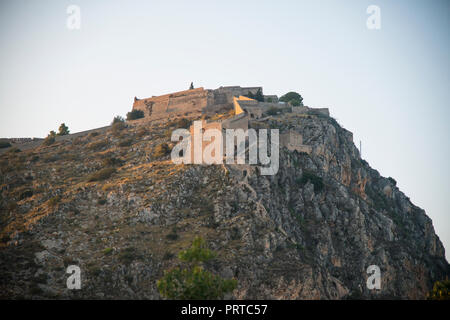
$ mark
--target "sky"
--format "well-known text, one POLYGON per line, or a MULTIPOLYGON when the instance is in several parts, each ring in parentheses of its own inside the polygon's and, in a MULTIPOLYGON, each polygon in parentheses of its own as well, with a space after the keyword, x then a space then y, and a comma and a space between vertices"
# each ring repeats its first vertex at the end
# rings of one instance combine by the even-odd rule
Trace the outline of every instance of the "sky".
POLYGON ((450 96, 450 0, 407 0, 233 1, 134 1, 0 0, 0 137, 44 137, 64 121, 72 133, 108 125, 115 115, 124 115, 131 110, 134 97, 143 98, 187 89, 192 81, 196 87, 215 88, 228 85, 263 86, 265 94, 281 95, 289 91, 299 91, 309 107, 327 107, 342 126, 353 132, 356 146, 362 141, 362 157, 383 176, 395 178, 398 186, 415 204, 425 209, 445 247, 448 261, 450 256, 450 196, 449 192, 450 118, 449 104, 450 96), (366 23, 371 14, 366 11, 371 4, 380 8, 380 29, 369 29, 366 23), (75 4, 80 10, 80 29, 71 29, 66 22, 75 16, 66 9, 75 4))

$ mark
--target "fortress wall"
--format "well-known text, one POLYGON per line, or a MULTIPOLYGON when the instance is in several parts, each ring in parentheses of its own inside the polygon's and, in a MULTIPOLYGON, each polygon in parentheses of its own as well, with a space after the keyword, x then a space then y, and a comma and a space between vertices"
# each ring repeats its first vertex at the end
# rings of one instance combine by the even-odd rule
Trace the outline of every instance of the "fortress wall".
POLYGON ((133 110, 141 110, 144 112, 144 116, 153 119, 158 119, 169 116, 167 114, 182 114, 194 111, 200 111, 208 105, 208 91, 201 88, 197 88, 195 89, 182 91, 150 98, 136 100, 133 105, 133 110))
POLYGON ((307 145, 303 145, 302 143, 303 143, 302 135, 297 132, 293 130, 289 130, 288 132, 280 134, 280 145, 287 148, 287 149, 291 151, 304 152, 310 154, 312 151, 312 147, 307 145))
POLYGON ((226 129, 239 129, 248 130, 248 115, 244 113, 235 116, 229 119, 222 121, 222 127, 226 129))
POLYGON ((292 107, 292 113, 306 113, 309 109, 308 107, 304 106, 299 106, 297 107, 292 107))
POLYGON ((330 116, 329 109, 327 108, 311 108, 313 109, 309 109, 327 116, 330 116))
POLYGON ((245 87, 235 86, 231 86, 229 87, 221 87, 213 91, 218 94, 223 94, 227 97, 227 101, 231 103, 233 102, 233 97, 236 96, 244 96, 248 94, 249 91, 253 94, 257 94, 256 93, 260 88, 262 93, 262 87, 245 87))
POLYGON ((279 99, 278 101, 278 96, 276 95, 264 95, 264 102, 269 102, 268 100, 270 99, 272 100, 271 102, 274 103, 278 103, 279 99))

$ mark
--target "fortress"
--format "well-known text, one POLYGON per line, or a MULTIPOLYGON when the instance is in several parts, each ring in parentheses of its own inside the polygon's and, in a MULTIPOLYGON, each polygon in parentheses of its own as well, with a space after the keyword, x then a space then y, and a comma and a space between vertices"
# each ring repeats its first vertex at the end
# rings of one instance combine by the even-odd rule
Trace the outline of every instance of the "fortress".
POLYGON ((233 97, 246 95, 249 93, 256 94, 260 89, 262 93, 262 87, 246 87, 233 86, 229 87, 221 87, 214 90, 199 88, 183 91, 142 99, 134 98, 133 110, 139 110, 143 111, 146 118, 154 120, 166 118, 168 115, 175 116, 179 116, 194 112, 213 113, 223 110, 232 108, 233 102, 233 97))
MULTIPOLYGON (((267 120, 277 114, 286 114, 290 116, 296 116, 313 111, 324 116, 329 116, 329 110, 325 108, 310 108, 303 105, 295 106, 279 101, 277 95, 263 95, 263 87, 250 87, 229 86, 216 89, 206 89, 202 87, 143 99, 134 98, 133 110, 139 110, 144 112, 144 120, 151 121, 187 116, 200 113, 207 115, 234 110, 232 117, 221 121, 212 121, 202 120, 202 129, 216 129, 224 132, 227 129, 241 129, 245 131, 252 126, 252 122, 267 120), (259 101, 248 97, 255 95, 259 94, 259 101)), ((291 129, 286 132, 280 132, 280 146, 285 147, 291 151, 310 153, 312 152, 311 146, 303 145, 301 134, 291 129)), ((192 140, 194 133, 193 125, 190 129, 192 140)), ((209 143, 203 143, 202 149, 207 147, 209 143)))

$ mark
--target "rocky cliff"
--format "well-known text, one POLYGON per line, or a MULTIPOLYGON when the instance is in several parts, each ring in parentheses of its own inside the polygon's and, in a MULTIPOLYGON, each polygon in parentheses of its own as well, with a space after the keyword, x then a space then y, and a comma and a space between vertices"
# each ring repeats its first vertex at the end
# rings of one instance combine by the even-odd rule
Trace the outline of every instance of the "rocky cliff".
POLYGON ((1 205, 0 298, 107 298, 160 299, 155 283, 165 270, 177 264, 176 253, 188 246, 196 235, 202 235, 219 255, 207 268, 226 277, 235 277, 239 282, 232 298, 243 299, 302 299, 395 298, 418 299, 424 298, 434 282, 449 274, 449 266, 445 258, 443 246, 434 231, 430 218, 397 188, 395 179, 383 177, 360 158, 350 132, 344 129, 332 118, 312 113, 288 117, 282 114, 249 123, 256 128, 293 129, 303 136, 303 144, 313 147, 311 154, 280 149, 280 169, 275 176, 261 176, 257 166, 243 165, 174 165, 161 149, 161 143, 166 142, 170 147, 169 136, 176 123, 150 123, 128 124, 126 128, 111 128, 105 132, 60 141, 50 146, 24 151, 12 150, 0 156, 1 205), (81 268, 82 290, 68 290, 66 268, 73 263, 81 268), (381 290, 370 290, 366 287, 367 269, 372 264, 381 268, 381 290))

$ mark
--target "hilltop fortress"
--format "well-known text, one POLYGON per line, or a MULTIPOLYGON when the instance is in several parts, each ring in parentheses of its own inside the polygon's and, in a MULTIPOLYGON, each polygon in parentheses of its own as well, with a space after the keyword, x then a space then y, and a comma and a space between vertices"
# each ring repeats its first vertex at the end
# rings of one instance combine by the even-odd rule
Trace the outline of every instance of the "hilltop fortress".
POLYGON ((229 87, 221 87, 215 90, 205 89, 202 87, 194 89, 167 94, 159 96, 154 96, 150 98, 140 99, 134 98, 133 110, 140 110, 144 112, 146 118, 154 120, 165 118, 168 116, 182 115, 193 112, 213 113, 225 109, 231 109, 233 105, 233 97, 246 95, 249 93, 256 94, 260 89, 262 93, 262 87, 246 87, 233 86, 229 87))
POLYGON ((149 98, 139 99, 135 97, 132 109, 143 111, 145 120, 155 120, 166 119, 170 117, 183 116, 187 115, 191 113, 200 112, 204 114, 212 114, 234 109, 236 117, 243 114, 250 119, 258 119, 263 117, 270 109, 272 113, 276 110, 282 112, 287 112, 296 114, 305 113, 311 110, 330 116, 327 108, 316 108, 312 109, 304 105, 294 106, 279 101, 277 95, 263 95, 263 87, 251 87, 227 86, 216 89, 204 89, 203 87, 156 96, 149 98), (260 101, 247 97, 251 95, 256 96, 259 91, 264 101, 260 101))
MULTIPOLYGON (((202 129, 216 129, 222 131, 229 129, 241 129, 245 131, 252 127, 255 122, 265 121, 278 114, 284 114, 288 116, 295 116, 307 113, 311 111, 329 117, 329 108, 310 108, 304 105, 293 106, 288 103, 280 102, 276 95, 263 95, 263 87, 251 87, 227 86, 212 90, 203 87, 142 99, 134 98, 133 110, 143 111, 145 120, 162 120, 190 115, 196 113, 210 115, 233 110, 233 116, 223 120, 202 121, 202 129), (261 101, 247 97, 259 95, 261 101)), ((280 145, 292 151, 311 153, 311 147, 303 144, 302 135, 293 130, 280 133, 280 145)), ((194 140, 194 129, 192 125, 189 129, 194 140)), ((203 143, 202 149, 207 147, 210 143, 203 143)))

